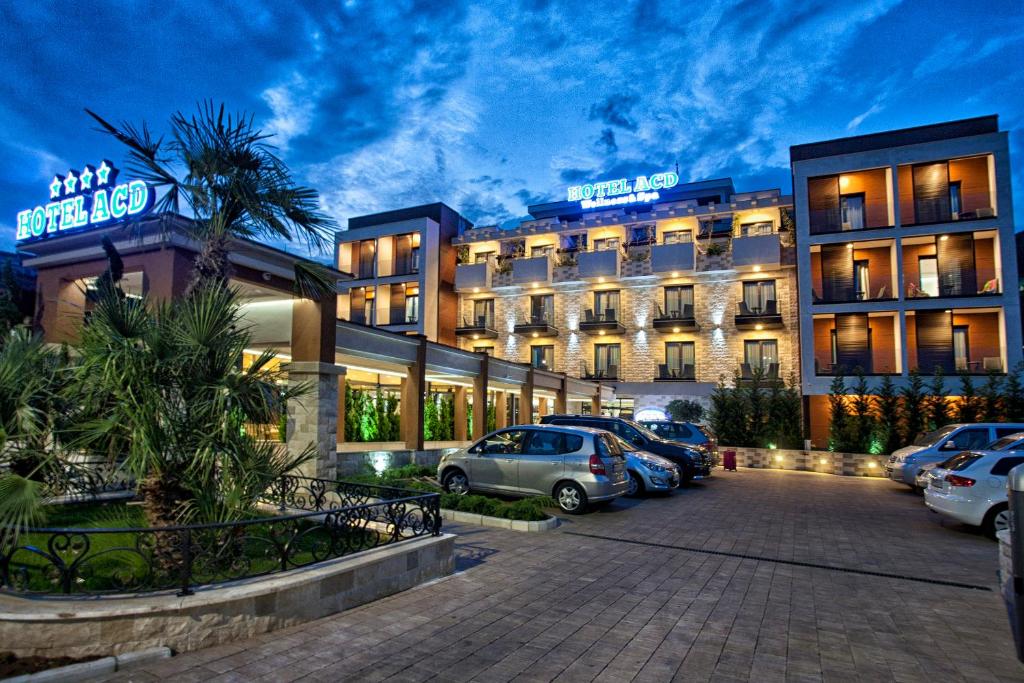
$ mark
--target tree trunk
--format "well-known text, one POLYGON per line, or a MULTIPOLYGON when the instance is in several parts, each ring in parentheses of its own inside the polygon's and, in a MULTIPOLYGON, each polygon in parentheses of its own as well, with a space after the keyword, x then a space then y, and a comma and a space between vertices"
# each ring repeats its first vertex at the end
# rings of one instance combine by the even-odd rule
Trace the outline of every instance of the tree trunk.
POLYGON ((217 283, 226 284, 230 275, 230 267, 228 259, 228 237, 224 235, 218 235, 205 240, 201 251, 194 261, 192 275, 185 291, 186 296, 190 295, 195 289, 202 285, 217 283))
MULTIPOLYGON (((143 497, 143 508, 147 523, 150 529, 178 525, 178 515, 181 504, 191 497, 176 479, 149 477, 141 482, 138 491, 143 497)), ((179 576, 184 558, 179 535, 172 533, 160 533, 154 535, 153 556, 153 570, 158 578, 179 576)))

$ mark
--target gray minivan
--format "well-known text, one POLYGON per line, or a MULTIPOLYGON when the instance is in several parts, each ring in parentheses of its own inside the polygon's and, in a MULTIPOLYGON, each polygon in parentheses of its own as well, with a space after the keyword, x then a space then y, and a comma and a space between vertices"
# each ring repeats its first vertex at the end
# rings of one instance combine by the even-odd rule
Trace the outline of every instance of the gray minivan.
POLYGON ((438 466, 437 476, 446 492, 460 494, 478 490, 513 496, 551 495, 565 513, 576 514, 584 513, 590 503, 612 500, 628 491, 625 454, 611 435, 601 430, 579 427, 559 427, 543 425, 519 425, 495 431, 471 446, 442 456, 438 466))
POLYGON ((998 439, 1024 430, 1024 424, 1016 423, 970 423, 948 425, 920 437, 911 445, 897 450, 892 453, 885 467, 887 478, 904 483, 916 489, 916 476, 923 465, 941 462, 961 451, 982 449, 988 444, 998 439))

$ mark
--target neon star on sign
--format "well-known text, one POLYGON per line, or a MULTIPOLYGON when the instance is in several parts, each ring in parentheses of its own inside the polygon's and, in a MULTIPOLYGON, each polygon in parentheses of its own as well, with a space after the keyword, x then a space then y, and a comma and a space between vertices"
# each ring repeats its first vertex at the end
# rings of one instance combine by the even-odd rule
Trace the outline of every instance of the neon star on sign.
POLYGON ((80 173, 71 169, 66 176, 56 175, 48 185, 50 202, 18 212, 16 224, 16 241, 21 242, 32 241, 69 231, 101 227, 126 219, 144 214, 152 208, 155 196, 152 188, 141 180, 133 180, 116 185, 118 171, 108 160, 103 160, 98 168, 87 164, 80 173))

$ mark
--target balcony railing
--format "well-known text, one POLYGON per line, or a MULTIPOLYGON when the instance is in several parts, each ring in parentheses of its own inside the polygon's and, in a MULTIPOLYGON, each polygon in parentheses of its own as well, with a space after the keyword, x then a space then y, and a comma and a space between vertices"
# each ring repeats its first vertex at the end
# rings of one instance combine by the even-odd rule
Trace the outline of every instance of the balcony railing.
POLYGON ((456 327, 456 336, 469 337, 473 339, 493 339, 498 337, 498 333, 492 316, 484 315, 474 317, 463 317, 461 326, 456 327))
POLYGON ((781 247, 779 233, 769 233, 733 238, 732 248, 733 254, 733 267, 739 270, 751 269, 756 266, 778 267, 781 262, 781 247))
POLYGON ((553 262, 550 255, 531 257, 520 257, 511 259, 512 277, 512 284, 518 285, 535 284, 551 284, 553 262))
POLYGON ((739 302, 735 322, 737 329, 748 330, 778 329, 784 327, 783 319, 777 308, 777 302, 773 300, 767 300, 763 308, 752 308, 744 302, 739 302))
POLYGON ((558 331, 554 324, 553 315, 547 314, 532 314, 529 318, 523 319, 516 322, 513 329, 514 333, 527 336, 536 337, 543 337, 558 336, 558 331))
POLYGON ((765 382, 776 382, 781 381, 781 368, 779 363, 774 362, 759 366, 744 362, 739 365, 739 379, 743 382, 751 382, 758 380, 765 382))
POLYGON ((664 311, 658 306, 656 317, 652 320, 654 329, 660 332, 669 332, 673 333, 698 331, 700 328, 695 319, 694 312, 694 308, 692 304, 683 304, 681 308, 664 311))
POLYGON ((656 244, 651 247, 651 272, 658 273, 689 272, 696 268, 694 242, 676 242, 668 244, 656 244))
POLYGON ((603 277, 618 278, 620 273, 620 258, 618 249, 607 249, 599 251, 587 251, 579 252, 577 256, 578 262, 578 274, 580 278, 596 278, 603 277))
POLYGON ((616 365, 595 368, 592 372, 589 367, 584 363, 581 372, 582 378, 590 380, 595 380, 618 381, 619 377, 619 367, 616 365))
POLYGON ((621 334, 625 332, 625 327, 619 321, 619 314, 617 310, 609 308, 602 312, 595 313, 592 309, 584 309, 584 316, 579 325, 582 332, 597 334, 601 335, 606 334, 621 334))
POLYGON ((490 289, 492 285, 492 278, 494 270, 493 260, 489 259, 478 263, 459 264, 456 268, 456 276, 455 283, 457 291, 466 291, 490 289))
POLYGON ((679 366, 671 366, 668 364, 659 364, 658 369, 658 375, 653 379, 656 381, 695 381, 695 366, 690 364, 683 364, 679 366))

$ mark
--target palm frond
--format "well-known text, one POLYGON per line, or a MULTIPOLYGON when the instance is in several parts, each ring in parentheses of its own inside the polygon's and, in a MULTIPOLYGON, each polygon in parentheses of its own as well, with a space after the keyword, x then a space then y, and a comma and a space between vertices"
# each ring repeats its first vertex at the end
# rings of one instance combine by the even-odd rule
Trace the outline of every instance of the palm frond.
POLYGON ((17 534, 34 525, 38 525, 45 517, 42 501, 42 489, 40 483, 14 474, 7 474, 0 478, 0 524, 17 534))
POLYGON ((328 296, 338 294, 337 281, 328 268, 314 262, 304 261, 297 261, 294 265, 294 293, 303 298, 318 301, 328 296))

